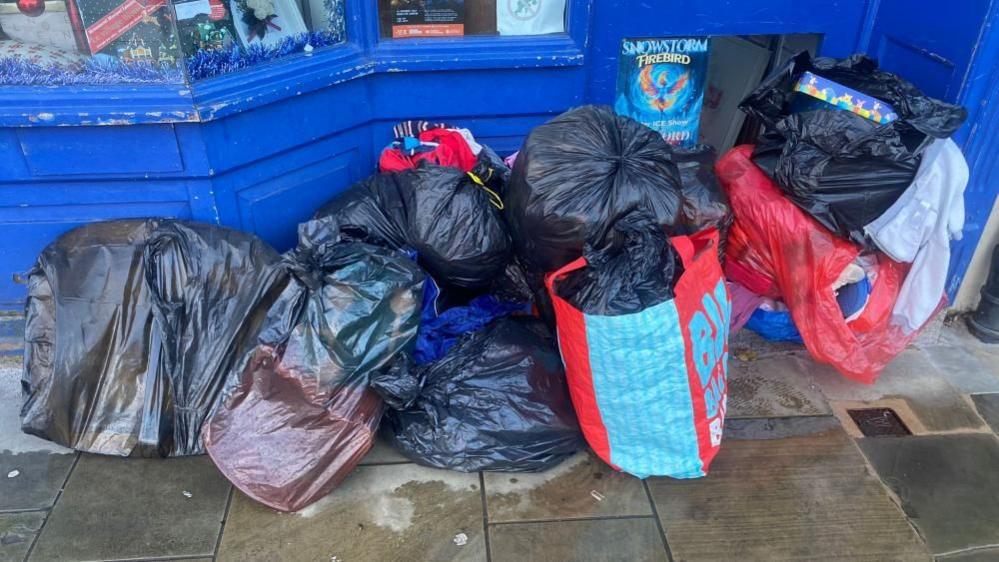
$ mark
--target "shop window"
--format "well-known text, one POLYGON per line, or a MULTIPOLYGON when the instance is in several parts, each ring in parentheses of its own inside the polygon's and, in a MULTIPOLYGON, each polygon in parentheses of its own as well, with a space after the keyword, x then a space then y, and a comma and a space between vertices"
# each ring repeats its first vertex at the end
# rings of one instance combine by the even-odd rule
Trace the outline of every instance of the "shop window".
POLYGON ((275 58, 345 42, 344 0, 174 0, 23 0, 0 0, 0 85, 97 85, 163 83, 182 83, 186 77, 196 80, 240 70, 275 58))
POLYGON ((464 36, 525 36, 564 33, 566 29, 565 21, 567 0, 379 0, 379 14, 381 37, 385 39, 395 39, 464 36))
POLYGON ((346 41, 344 0, 174 0, 177 17, 177 24, 187 62, 187 70, 192 80, 198 80, 247 68, 269 60, 296 53, 309 52, 346 41), (228 9, 220 19, 212 15, 212 2, 223 3, 228 9))

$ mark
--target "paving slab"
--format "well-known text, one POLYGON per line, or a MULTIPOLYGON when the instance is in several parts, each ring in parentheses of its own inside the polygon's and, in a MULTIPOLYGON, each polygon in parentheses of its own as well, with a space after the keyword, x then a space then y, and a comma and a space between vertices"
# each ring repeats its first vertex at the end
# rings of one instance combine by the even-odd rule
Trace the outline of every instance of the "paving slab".
POLYGON ((761 357, 777 354, 787 354, 791 353, 802 354, 807 354, 806 348, 801 344, 790 342, 774 342, 766 340, 751 330, 744 328, 730 336, 729 348, 731 355, 746 354, 761 357))
POLYGON ((943 371, 954 386, 965 393, 988 392, 999 392, 999 369, 995 367, 999 362, 999 344, 988 344, 980 341, 968 331, 968 326, 963 318, 956 318, 943 327, 938 341, 933 345, 923 345, 919 346, 936 365, 943 371))
POLYGON ((874 402, 884 399, 904 399, 927 432, 961 431, 965 430, 986 431, 987 427, 968 402, 955 387, 950 384, 947 377, 930 362, 923 353, 916 349, 911 348, 904 351, 887 366, 873 385, 864 385, 845 378, 828 365, 822 365, 809 361, 809 371, 824 395, 830 400, 856 402, 874 402))
POLYGON ((25 434, 21 431, 20 414, 20 408, 22 401, 21 389, 22 361, 21 356, 0 357, 0 452, 19 453, 27 452, 44 451, 59 453, 72 453, 71 450, 39 438, 25 434))
POLYGON ((999 393, 986 393, 984 394, 972 394, 971 398, 979 414, 994 432, 999 433, 999 393))
POLYGON ((831 416, 802 416, 801 417, 775 418, 726 419, 723 435, 723 446, 725 441, 742 440, 761 440, 784 439, 790 437, 810 435, 836 429, 841 427, 839 420, 831 416))
POLYGON ((653 518, 625 518, 621 519, 607 519, 505 524, 490 525, 490 553, 492 562, 540 562, 563 561, 612 562, 626 561, 633 562, 664 562, 668 560, 661 536, 653 518))
POLYGON ((975 549, 936 557, 937 562, 996 562, 999 558, 999 547, 991 548, 975 549))
POLYGON ((975 352, 975 346, 972 342, 962 341, 958 343, 951 343, 923 346, 919 348, 939 371, 945 375, 949 383, 961 392, 970 393, 999 392, 999 366, 997 362, 998 358, 975 352))
POLYGON ((577 454, 554 468, 540 473, 484 473, 488 521, 495 522, 633 515, 652 515, 652 509, 641 481, 635 477, 615 471, 593 455, 587 452, 577 454))
POLYGON ((72 466, 75 454, 52 453, 47 451, 15 453, 3 450, 0 454, 0 512, 14 510, 47 509, 54 504, 72 466))
POLYGON ((840 427, 822 426, 813 419, 798 418, 774 424, 775 438, 767 438, 766 432, 747 434, 755 439, 739 439, 730 431, 706 478, 694 480, 650 479, 648 483, 675 560, 894 560, 905 561, 930 560, 927 550, 876 477, 872 475, 856 446, 840 427), (799 421, 806 427, 796 429, 799 421))
POLYGON ((956 318, 947 324, 941 332, 940 340, 936 343, 940 345, 951 345, 964 347, 973 353, 982 357, 999 360, 999 344, 988 344, 980 341, 969 331, 966 322, 964 318, 956 318))
POLYGON ((147 557, 199 557, 213 554, 231 487, 206 457, 156 459, 120 458, 82 454, 32 553, 31 560, 108 560, 147 557))
POLYGON ((911 343, 917 347, 921 347, 929 345, 937 345, 940 341, 944 330, 948 324, 946 313, 939 313, 939 312, 926 321, 918 333, 911 343))
POLYGON ((334 557, 345 562, 376 560, 484 561, 486 557, 482 504, 478 475, 432 469, 410 464, 360 466, 327 497, 297 513, 279 513, 257 503, 238 492, 234 494, 217 559, 221 561, 263 560, 276 561, 330 560, 334 557), (463 546, 455 545, 455 537, 463 533, 465 537, 463 546))
POLYGON ((26 512, 20 513, 0 514, 0 562, 21 562, 27 553, 34 538, 43 525, 46 516, 46 512, 26 512))
POLYGON ((410 461, 394 448, 386 439, 379 435, 376 439, 371 449, 360 462, 360 465, 387 464, 410 462, 410 461))
POLYGON ((729 368, 727 418, 741 418, 750 417, 765 418, 830 414, 830 409, 818 386, 808 374, 802 358, 791 355, 773 355, 744 360, 730 356, 729 368))
MULTIPOLYGON (((26 434, 21 431, 19 414, 21 399, 20 381, 22 368, 21 357, 0 356, 0 511, 50 508, 54 502, 65 480, 75 457, 74 451, 26 434), (15 470, 16 476, 7 478, 15 470)), ((0 330, 9 329, 16 323, 8 321, 0 321, 0 330)))
POLYGON ((999 545, 999 442, 993 434, 955 434, 935 436, 915 436, 895 438, 861 439, 859 445, 885 484, 891 488, 901 502, 901 506, 935 553, 945 553, 974 547, 999 545))

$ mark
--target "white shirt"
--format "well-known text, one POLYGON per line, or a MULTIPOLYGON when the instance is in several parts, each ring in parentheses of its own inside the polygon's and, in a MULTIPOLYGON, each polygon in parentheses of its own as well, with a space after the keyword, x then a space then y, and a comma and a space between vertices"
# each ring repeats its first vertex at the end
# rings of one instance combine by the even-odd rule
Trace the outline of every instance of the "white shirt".
POLYGON ((960 239, 965 219, 963 194, 969 178, 968 166, 958 146, 950 139, 935 140, 924 152, 921 163, 913 182, 896 202, 880 217, 865 227, 865 232, 882 251, 896 261, 912 264, 893 309, 893 321, 907 333, 915 331, 926 322, 937 308, 943 295, 950 257, 950 239, 960 239))

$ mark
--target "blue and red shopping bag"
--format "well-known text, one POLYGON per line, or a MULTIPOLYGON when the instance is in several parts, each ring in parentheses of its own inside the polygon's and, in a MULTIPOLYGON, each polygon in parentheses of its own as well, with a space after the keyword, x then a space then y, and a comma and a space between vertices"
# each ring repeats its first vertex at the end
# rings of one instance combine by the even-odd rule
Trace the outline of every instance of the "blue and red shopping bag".
POLYGON ((729 321, 731 305, 718 256, 718 232, 712 228, 693 235, 670 238, 683 263, 684 271, 674 287, 675 298, 630 315, 606 316, 585 314, 557 295, 558 282, 568 273, 586 266, 585 257, 570 263, 546 277, 546 286, 554 304, 558 338, 571 396, 584 436, 597 455, 616 469, 641 477, 659 475, 685 479, 703 476, 720 447, 726 407, 729 321))

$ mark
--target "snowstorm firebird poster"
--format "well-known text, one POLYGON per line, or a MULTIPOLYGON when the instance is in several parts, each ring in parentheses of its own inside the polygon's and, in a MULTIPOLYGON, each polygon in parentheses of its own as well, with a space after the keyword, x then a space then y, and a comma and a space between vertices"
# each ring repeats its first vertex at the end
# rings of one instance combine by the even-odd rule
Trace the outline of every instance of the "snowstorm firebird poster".
POLYGON ((682 38, 623 38, 618 67, 615 110, 618 114, 630 117, 661 133, 670 144, 684 146, 696 145, 708 62, 709 39, 705 37, 682 38))

